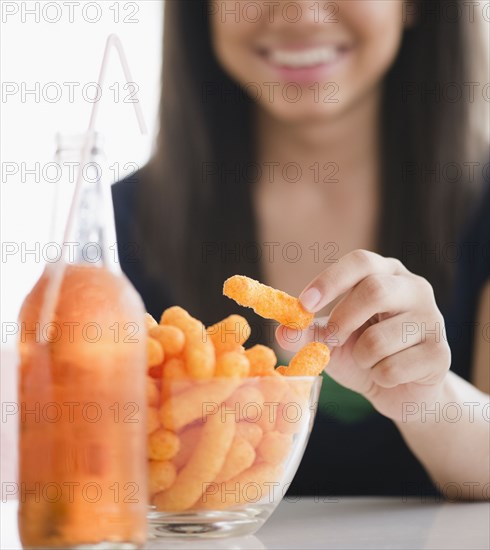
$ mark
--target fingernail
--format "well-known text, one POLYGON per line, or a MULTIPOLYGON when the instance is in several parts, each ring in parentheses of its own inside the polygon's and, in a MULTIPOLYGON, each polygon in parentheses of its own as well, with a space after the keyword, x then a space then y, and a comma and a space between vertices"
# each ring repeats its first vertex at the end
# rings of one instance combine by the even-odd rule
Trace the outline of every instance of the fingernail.
POLYGON ((315 288, 310 288, 304 292, 300 295, 299 299, 305 309, 310 310, 308 311, 313 312, 313 309, 317 306, 321 299, 321 294, 319 290, 315 288))
POLYGON ((276 339, 278 337, 281 337, 283 332, 283 325, 279 325, 276 329, 275 332, 276 339))

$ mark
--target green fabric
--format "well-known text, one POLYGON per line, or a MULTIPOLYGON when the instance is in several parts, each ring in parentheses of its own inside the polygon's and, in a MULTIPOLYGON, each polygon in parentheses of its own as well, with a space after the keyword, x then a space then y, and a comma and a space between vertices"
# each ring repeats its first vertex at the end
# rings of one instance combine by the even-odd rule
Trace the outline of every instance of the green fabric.
POLYGON ((319 399, 319 410, 337 419, 346 423, 354 423, 368 416, 374 412, 374 408, 368 400, 359 394, 340 385, 329 376, 324 373, 322 373, 323 381, 319 399))

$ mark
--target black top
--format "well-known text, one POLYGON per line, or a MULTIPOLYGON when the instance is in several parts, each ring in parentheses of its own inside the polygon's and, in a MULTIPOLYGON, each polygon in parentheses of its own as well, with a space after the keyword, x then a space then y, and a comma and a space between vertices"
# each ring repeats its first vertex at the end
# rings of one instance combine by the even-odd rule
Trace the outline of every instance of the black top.
MULTIPOLYGON (((289 493, 308 495, 433 495, 436 490, 422 467, 405 443, 393 422, 379 414, 360 396, 342 388, 326 377, 323 384, 321 404, 307 449, 289 493)), ((448 339, 452 350, 452 370, 468 381, 472 362, 472 345, 478 300, 485 282, 490 279, 490 189, 487 189, 482 202, 463 233, 457 249, 458 254, 451 253, 458 261, 451 308, 444 312, 448 339)), ((138 174, 112 186, 119 254, 123 270, 141 295, 147 309, 157 319, 164 309, 174 304, 171 290, 148 276, 133 235, 137 226, 135 209, 138 174)))

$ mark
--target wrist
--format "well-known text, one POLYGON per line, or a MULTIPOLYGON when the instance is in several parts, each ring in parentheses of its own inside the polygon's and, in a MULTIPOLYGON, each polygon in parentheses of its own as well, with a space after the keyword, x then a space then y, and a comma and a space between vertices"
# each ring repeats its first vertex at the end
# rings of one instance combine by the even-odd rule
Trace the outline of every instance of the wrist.
POLYGON ((434 425, 446 420, 450 421, 460 415, 459 410, 453 410, 458 407, 455 397, 453 380, 454 374, 448 371, 440 382, 436 385, 432 387, 432 392, 427 394, 426 399, 401 402, 401 417, 393 421, 399 430, 403 431, 408 429, 413 430, 420 430, 431 429, 434 425))

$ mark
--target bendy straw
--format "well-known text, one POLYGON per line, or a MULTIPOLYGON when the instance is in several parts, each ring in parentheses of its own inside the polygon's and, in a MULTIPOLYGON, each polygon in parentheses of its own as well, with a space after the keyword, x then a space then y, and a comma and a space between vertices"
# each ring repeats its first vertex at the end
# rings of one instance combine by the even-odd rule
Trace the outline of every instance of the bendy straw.
MULTIPOLYGON (((81 152, 81 160, 78 170, 76 182, 64 233, 63 244, 71 241, 72 237, 75 215, 79 205, 83 176, 83 168, 87 162, 94 142, 96 121, 100 103, 96 101, 93 105, 84 143, 81 152)), ((53 317, 58 300, 61 286, 63 280, 66 264, 67 247, 63 245, 60 260, 51 266, 44 300, 40 315, 41 327, 46 327, 53 317)), ((98 79, 99 90, 104 84, 109 57, 112 48, 117 51, 127 84, 132 83, 132 78, 129 66, 120 38, 114 34, 110 34, 107 39, 98 79)), ((137 94, 135 94, 134 108, 141 134, 147 134, 147 129, 137 94)))

